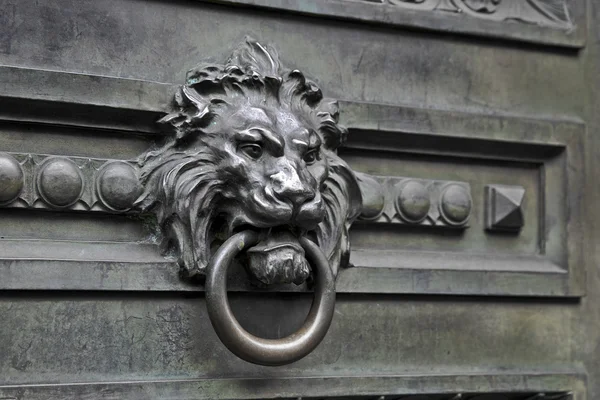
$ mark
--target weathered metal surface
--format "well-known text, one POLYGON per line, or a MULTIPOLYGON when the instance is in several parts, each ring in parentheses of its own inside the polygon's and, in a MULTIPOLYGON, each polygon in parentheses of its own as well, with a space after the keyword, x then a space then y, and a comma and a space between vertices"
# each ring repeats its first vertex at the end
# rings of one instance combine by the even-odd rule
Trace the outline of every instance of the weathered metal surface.
MULTIPOLYGON (((444 34, 438 35, 345 22, 309 18, 195 1, 153 2, 150 7, 145 0, 128 0, 118 4, 106 0, 87 3, 85 7, 77 0, 37 3, 33 0, 4 0, 4 4, 13 5, 14 12, 3 14, 15 23, 5 25, 9 34, 1 36, 11 51, 2 55, 2 65, 111 76, 176 84, 195 63, 209 56, 222 61, 245 35, 251 34, 285 51, 286 65, 301 67, 307 75, 319 77, 319 86, 327 88, 327 97, 348 100, 466 111, 478 111, 546 118, 584 118, 587 85, 582 72, 582 64, 574 51, 558 51, 489 40, 475 40, 444 34), (36 21, 45 21, 43 27, 36 21)), ((143 105, 156 96, 168 104, 173 92, 146 94, 131 81, 127 92, 143 105)), ((82 82, 78 97, 91 96, 99 86, 97 82, 82 82)), ((127 109, 102 119, 106 123, 124 121, 127 109)), ((59 82, 36 80, 40 96, 49 92, 44 89, 59 82)), ((121 92, 114 90, 103 95, 119 104, 121 92)), ((356 15, 362 14, 351 7, 352 1, 342 0, 343 8, 356 15)), ((127 118, 127 122, 135 126, 147 123, 148 119, 134 120, 127 118)), ((414 22, 414 15, 403 10, 396 13, 414 22)), ((19 85, 20 92, 31 91, 31 85, 19 85)), ((72 118, 82 119, 82 112, 74 112, 72 118)), ((443 24, 448 18, 440 17, 436 25, 443 24)), ((48 112, 43 108, 37 108, 35 114, 48 112)), ((316 0, 311 3, 326 4, 330 2, 316 0)), ((306 1, 288 3, 306 5, 306 1)), ((12 85, 2 82, 3 88, 12 85)))
MULTIPOLYGON (((588 89, 586 100, 589 106, 585 115, 589 124, 583 155, 585 159, 585 191, 583 203, 587 216, 583 227, 584 231, 583 262, 587 269, 586 285, 587 297, 579 305, 574 313, 573 321, 577 327, 573 332, 574 359, 581 360, 583 366, 589 372, 588 385, 588 399, 600 396, 600 359, 597 355, 600 349, 600 287, 600 231, 599 227, 600 213, 596 206, 600 201, 600 187, 597 183, 599 179, 600 163, 600 134, 600 115, 597 110, 600 103, 600 91, 597 85, 591 85, 588 89)), ((600 77, 600 24, 591 22, 589 32, 592 41, 582 62, 587 77, 600 77)), ((591 1, 587 3, 590 13, 590 21, 600 21, 600 3, 591 1)))
MULTIPOLYGON (((1 1, 0 62, 0 152, 133 161, 164 135, 155 123, 166 111, 183 72, 208 55, 219 61, 248 32, 282 50, 287 64, 318 78, 327 95, 346 100, 340 103, 340 122, 351 128, 348 145, 338 153, 353 169, 372 176, 467 183, 471 187, 472 208, 467 230, 362 221, 351 232, 355 268, 341 270, 337 279, 338 303, 330 332, 309 357, 285 367, 260 368, 238 360, 220 344, 210 325, 201 287, 181 280, 156 247, 154 222, 120 213, 70 212, 64 194, 45 191, 44 208, 1 208, 2 324, 0 327, 1 395, 10 398, 539 398, 542 392, 595 400, 599 395, 600 263, 596 183, 599 150, 600 7, 596 2, 571 1, 574 31, 368 1, 1 1), (523 227, 517 232, 485 231, 485 185, 523 186, 523 227)), ((256 335, 277 338, 293 332, 304 321, 311 295, 304 286, 271 288, 256 294, 230 294, 233 309, 243 328, 256 335)), ((231 289, 257 293, 243 274, 231 276, 231 289)), ((20 181, 19 167, 4 159, 8 172, 0 177, 8 185, 20 181)), ((425 206, 420 195, 403 210, 413 222, 425 206)), ((2 187, 5 202, 24 189, 2 187)), ((500 4, 468 1, 476 7, 500 4)))
MULTIPOLYGON (((203 296, 148 293, 49 293, 35 296, 27 292, 19 294, 3 294, 0 309, 2 319, 0 352, 11 356, 0 359, 0 373, 3 385, 88 382, 115 382, 214 378, 279 379, 326 377, 351 377, 402 375, 418 378, 420 391, 436 391, 434 375, 445 375, 447 383, 443 391, 451 391, 451 382, 470 375, 490 375, 499 380, 514 379, 514 388, 471 382, 464 382, 453 390, 477 391, 479 386, 486 390, 533 389, 521 375, 551 373, 555 375, 571 372, 582 373, 571 365, 573 350, 570 346, 556 346, 557 341, 568 340, 571 330, 572 306, 555 300, 542 302, 532 299, 507 299, 482 301, 476 297, 449 302, 447 297, 397 296, 338 294, 336 301, 336 310, 332 324, 322 343, 310 355, 295 363, 274 368, 254 365, 240 360, 219 341, 211 325, 203 296)), ((291 334, 302 325, 311 303, 312 294, 234 294, 229 294, 232 310, 242 326, 254 335, 275 339, 291 334)), ((537 390, 575 390, 557 378, 556 386, 537 386, 537 390)))
POLYGON ((498 377, 482 375, 453 378, 438 376, 427 379, 389 376, 383 377, 339 378, 340 377, 299 379, 253 379, 189 380, 170 382, 127 382, 115 384, 103 384, 99 383, 74 385, 39 385, 22 388, 7 388, 1 391, 9 396, 20 396, 37 400, 93 398, 98 393, 102 393, 103 398, 114 399, 127 398, 140 399, 168 397, 174 399, 211 399, 218 397, 238 400, 247 399, 297 399, 315 400, 319 399, 346 400, 502 400, 575 400, 581 397, 578 393, 553 389, 567 386, 572 387, 583 388, 582 379, 573 376, 555 375, 524 375, 520 377, 498 377), (464 391, 457 393, 455 389, 457 385, 463 387, 479 387, 479 390, 464 391), (416 394, 422 386, 434 388, 428 395, 416 394), (483 388, 489 386, 501 388, 493 393, 485 392, 483 388), (534 390, 539 387, 550 388, 542 392, 534 390), (352 395, 347 395, 348 387, 352 387, 352 395), (524 385, 529 389, 521 389, 524 385))

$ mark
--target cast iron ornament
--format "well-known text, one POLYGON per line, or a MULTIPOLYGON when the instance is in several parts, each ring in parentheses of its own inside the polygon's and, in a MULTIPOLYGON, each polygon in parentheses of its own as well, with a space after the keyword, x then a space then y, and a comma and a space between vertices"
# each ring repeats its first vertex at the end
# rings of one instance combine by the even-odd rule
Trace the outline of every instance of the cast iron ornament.
POLYGON ((276 50, 248 38, 224 64, 204 63, 188 72, 186 81, 175 96, 174 111, 160 120, 174 131, 161 147, 149 151, 140 158, 140 180, 145 189, 135 204, 141 210, 155 213, 162 229, 164 249, 177 257, 184 278, 206 277, 207 305, 211 321, 222 342, 234 353, 247 361, 264 365, 280 365, 296 361, 311 352, 323 339, 331 321, 335 304, 335 277, 339 268, 347 266, 350 252, 348 229, 361 212, 362 200, 358 182, 352 170, 335 152, 345 140, 348 131, 338 123, 338 106, 336 101, 324 98, 320 89, 299 71, 287 69, 280 64, 276 50), (303 284, 314 272, 316 282, 314 303, 305 324, 298 332, 279 340, 258 339, 242 329, 230 311, 226 294, 226 270, 239 252, 240 260, 257 280, 266 285, 281 283, 303 284))

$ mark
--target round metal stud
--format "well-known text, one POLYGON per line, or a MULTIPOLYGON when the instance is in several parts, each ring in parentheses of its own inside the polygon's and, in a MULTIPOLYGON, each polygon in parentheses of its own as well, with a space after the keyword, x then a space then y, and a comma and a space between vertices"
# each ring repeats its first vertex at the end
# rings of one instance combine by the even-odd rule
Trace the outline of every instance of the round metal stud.
POLYGON ((383 188, 381 184, 371 176, 364 174, 357 174, 363 202, 360 218, 364 220, 375 220, 379 218, 384 211, 385 201, 385 197, 383 188))
POLYGON ((80 199, 84 189, 83 178, 79 168, 73 161, 65 158, 51 158, 44 163, 39 172, 37 181, 39 193, 46 203, 57 208, 63 208, 71 206, 80 199))
POLYGON ((442 192, 440 204, 440 213, 447 224, 459 226, 463 225, 468 221, 472 207, 472 200, 469 191, 463 186, 452 183, 445 187, 442 192))
POLYGON ((8 154, 4 153, 0 153, 0 204, 7 204, 17 199, 23 190, 24 184, 24 174, 20 164, 15 158, 8 154))
POLYGON ((402 219, 410 223, 420 223, 426 218, 429 212, 431 204, 429 192, 426 186, 420 182, 413 180, 407 180, 400 183, 398 190, 398 195, 396 201, 396 209, 402 219))
POLYGON ((117 211, 124 211, 132 207, 133 203, 138 197, 142 188, 136 171, 133 166, 125 162, 118 161, 107 164, 99 171, 97 181, 97 192, 98 196, 104 205, 108 208, 117 211))

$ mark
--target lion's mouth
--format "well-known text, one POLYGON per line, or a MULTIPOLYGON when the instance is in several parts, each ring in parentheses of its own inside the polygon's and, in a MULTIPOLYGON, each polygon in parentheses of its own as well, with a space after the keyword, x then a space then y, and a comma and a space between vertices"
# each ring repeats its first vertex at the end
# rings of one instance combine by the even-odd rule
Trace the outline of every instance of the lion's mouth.
POLYGON ((298 285, 304 283, 310 275, 310 266, 305 256, 305 252, 298 240, 298 236, 306 234, 285 226, 259 229, 253 228, 250 229, 259 231, 263 239, 256 245, 246 251, 248 268, 251 274, 261 282, 268 285, 274 284, 291 283, 298 285))

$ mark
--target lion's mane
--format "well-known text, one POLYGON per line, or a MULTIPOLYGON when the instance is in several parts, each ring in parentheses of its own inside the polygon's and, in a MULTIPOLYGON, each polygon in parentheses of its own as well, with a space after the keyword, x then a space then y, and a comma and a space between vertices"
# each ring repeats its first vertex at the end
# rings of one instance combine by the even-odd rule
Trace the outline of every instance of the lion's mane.
POLYGON ((275 50, 250 39, 246 40, 224 64, 202 64, 187 72, 186 81, 175 96, 173 111, 159 121, 171 128, 172 133, 161 147, 147 152, 139 160, 144 191, 135 204, 142 211, 155 213, 162 230, 165 251, 169 251, 177 258, 183 274, 188 277, 202 276, 211 256, 211 245, 220 194, 228 182, 219 181, 216 166, 218 157, 210 147, 192 149, 188 144, 198 135, 205 135, 207 128, 222 107, 243 100, 259 104, 267 102, 303 115, 316 126, 323 141, 322 151, 329 164, 329 174, 321 191, 326 207, 326 216, 316 230, 318 244, 327 256, 334 271, 348 263, 349 252, 348 229, 359 213, 362 202, 359 187, 353 172, 343 160, 337 156, 336 150, 346 140, 347 130, 338 123, 338 106, 336 101, 324 98, 320 89, 299 71, 282 68, 275 50))

